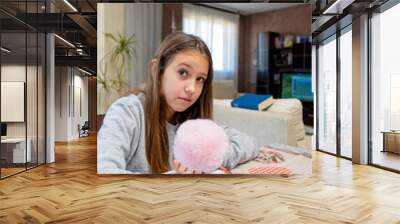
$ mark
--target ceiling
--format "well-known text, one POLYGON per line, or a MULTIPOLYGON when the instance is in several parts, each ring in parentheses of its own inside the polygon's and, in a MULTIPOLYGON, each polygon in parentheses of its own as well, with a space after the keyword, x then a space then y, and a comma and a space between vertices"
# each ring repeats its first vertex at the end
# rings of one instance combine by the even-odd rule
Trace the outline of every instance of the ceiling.
MULTIPOLYGON (((65 65, 82 66, 96 72, 97 26, 97 8, 96 4, 99 2, 114 2, 114 0, 46 0, 51 4, 46 6, 44 0, 36 0, 31 2, 11 0, 0 0, 0 21, 2 25, 2 32, 10 32, 2 38, 4 38, 3 43, 8 42, 8 46, 14 50, 12 54, 19 58, 17 55, 23 55, 28 53, 28 59, 30 52, 35 52, 36 46, 28 43, 27 49, 25 53, 25 40, 22 34, 18 34, 21 30, 25 30, 27 24, 42 32, 53 32, 62 38, 55 38, 55 43, 56 65, 65 66, 65 65), (73 47, 61 39, 66 40, 74 45, 73 47), (50 11, 51 7, 51 13, 45 13, 50 11)), ((245 15, 269 11, 278 10, 303 4, 305 3, 295 3, 201 3, 217 8, 219 8, 245 15)))
POLYGON ((238 13, 242 15, 246 15, 264 12, 278 10, 287 8, 303 4, 305 3, 203 3, 203 4, 231 11, 238 13))
POLYGON ((343 24, 351 23, 351 18, 363 14, 367 14, 370 12, 374 12, 375 9, 378 8, 385 3, 389 1, 387 0, 330 0, 326 2, 325 0, 313 0, 315 4, 313 4, 313 8, 312 31, 313 41, 319 41, 316 37, 321 36, 321 38, 326 38, 323 36, 328 36, 332 35, 332 32, 336 32, 336 29, 341 29, 343 24), (346 22, 346 18, 350 21, 350 22, 346 22))
POLYGON ((12 50, 7 56, 11 60, 15 61, 22 60, 26 54, 28 59, 36 53, 36 45, 28 43, 30 38, 28 38, 27 46, 25 42, 25 29, 31 27, 30 31, 48 32, 57 34, 61 38, 55 37, 55 58, 56 65, 82 66, 94 71, 96 70, 97 20, 97 0, 47 0, 48 4, 47 7, 44 0, 27 1, 5 0, 0 0, 0 21, 2 32, 2 45, 12 50), (68 44, 61 39, 66 40, 74 45, 68 44), (48 13, 51 9, 51 13, 48 13))

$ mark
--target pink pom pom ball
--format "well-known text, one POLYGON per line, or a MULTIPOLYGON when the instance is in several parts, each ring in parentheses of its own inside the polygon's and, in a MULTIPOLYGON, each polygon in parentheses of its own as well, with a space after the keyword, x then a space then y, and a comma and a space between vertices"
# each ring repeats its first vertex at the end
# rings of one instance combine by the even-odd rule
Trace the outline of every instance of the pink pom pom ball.
POLYGON ((229 145, 228 138, 224 130, 211 120, 205 119, 198 119, 194 120, 189 120, 181 124, 177 131, 174 141, 174 155, 175 159, 190 170, 194 170, 206 173, 210 173, 218 168, 222 165, 224 153, 228 149, 229 145))

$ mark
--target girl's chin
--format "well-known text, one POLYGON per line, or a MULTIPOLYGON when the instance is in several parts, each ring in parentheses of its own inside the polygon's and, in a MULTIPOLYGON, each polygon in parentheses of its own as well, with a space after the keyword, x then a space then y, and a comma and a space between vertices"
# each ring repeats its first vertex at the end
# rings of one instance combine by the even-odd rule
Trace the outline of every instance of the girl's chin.
POLYGON ((187 105, 177 105, 174 107, 173 108, 174 111, 177 112, 183 112, 188 109, 191 105, 189 104, 187 105))
POLYGON ((174 111, 177 112, 183 112, 189 107, 178 107, 174 108, 174 111))

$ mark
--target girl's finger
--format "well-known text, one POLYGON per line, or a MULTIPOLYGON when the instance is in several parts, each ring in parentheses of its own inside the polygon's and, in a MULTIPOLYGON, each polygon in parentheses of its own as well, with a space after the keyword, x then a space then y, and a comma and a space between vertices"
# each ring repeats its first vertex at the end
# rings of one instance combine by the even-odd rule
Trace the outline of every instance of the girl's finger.
POLYGON ((187 169, 188 168, 184 167, 180 162, 179 165, 179 170, 178 168, 179 173, 185 173, 187 169))
POLYGON ((175 160, 173 160, 173 164, 174 170, 178 172, 180 164, 180 163, 175 160))
POLYGON ((181 163, 176 160, 173 160, 173 166, 175 171, 181 174, 204 174, 204 172, 188 169, 188 168, 183 166, 181 163))
POLYGON ((175 171, 181 174, 183 174, 185 172, 186 168, 184 166, 183 167, 181 163, 175 160, 173 161, 174 165, 174 169, 177 170, 175 171))

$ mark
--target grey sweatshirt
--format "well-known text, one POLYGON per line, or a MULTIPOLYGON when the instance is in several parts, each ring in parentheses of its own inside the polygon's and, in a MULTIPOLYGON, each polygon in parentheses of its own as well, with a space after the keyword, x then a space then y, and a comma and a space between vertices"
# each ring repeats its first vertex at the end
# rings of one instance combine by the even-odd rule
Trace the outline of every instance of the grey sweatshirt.
MULTIPOLYGON (((97 170, 98 174, 147 174, 152 172, 146 157, 145 148, 145 117, 142 102, 139 97, 143 99, 143 95, 137 96, 132 94, 119 99, 111 105, 106 114, 101 128, 98 134, 97 143, 97 170)), ((246 135, 234 129, 222 126, 229 138, 229 150, 224 154, 223 165, 228 168, 233 168, 237 165, 253 158, 258 154, 259 148, 254 138, 246 135)), ((177 127, 167 122, 166 126, 168 134, 169 146, 169 168, 172 169, 173 151, 173 143, 177 127)))

